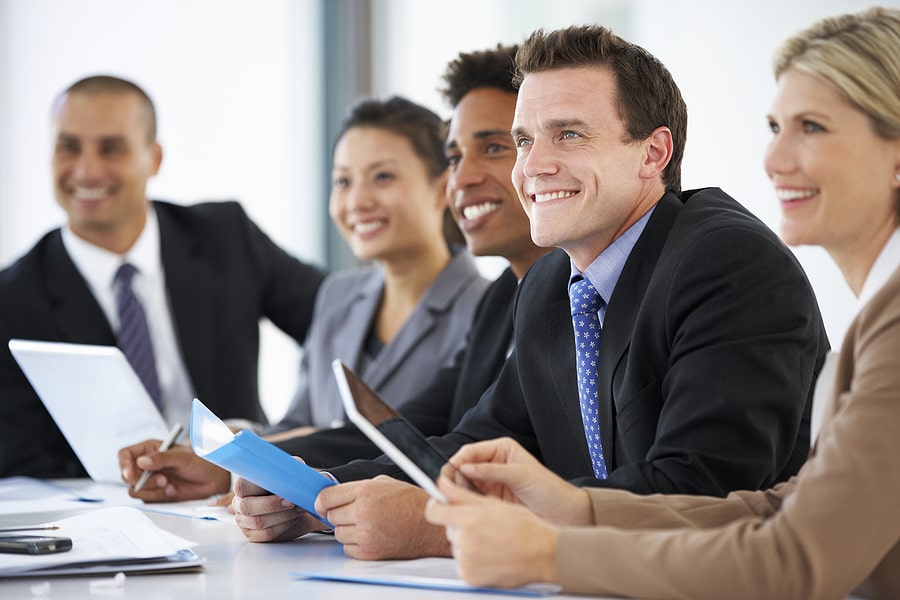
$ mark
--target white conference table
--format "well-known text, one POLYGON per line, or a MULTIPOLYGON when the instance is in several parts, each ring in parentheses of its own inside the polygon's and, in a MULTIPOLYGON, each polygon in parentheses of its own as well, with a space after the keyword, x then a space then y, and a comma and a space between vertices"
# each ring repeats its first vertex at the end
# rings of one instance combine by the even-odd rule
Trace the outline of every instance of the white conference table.
MULTIPOLYGON (((253 599, 301 598, 305 600, 324 599, 344 600, 348 599, 385 600, 428 598, 498 598, 497 594, 422 589, 301 579, 292 575, 292 571, 314 571, 334 569, 353 561, 344 555, 340 544, 328 535, 312 535, 286 543, 264 544, 247 542, 233 521, 224 516, 220 521, 148 511, 148 515, 159 527, 198 544, 192 549, 206 561, 200 572, 160 574, 128 574, 123 588, 117 589, 91 590, 90 582, 112 576, 102 576, 0 579, 0 599, 67 598, 91 598, 102 597, 156 600, 253 599), (33 589, 40 594, 43 582, 50 582, 48 595, 33 595, 33 589)), ((40 507, 20 513, 3 512, 0 501, 0 526, 7 527, 45 523, 97 507, 121 504, 140 506, 134 499, 108 500, 97 504, 74 502, 71 510, 39 511, 40 507)), ((201 511, 206 502, 143 505, 146 509, 166 511, 177 507, 181 512, 201 511)), ((65 484, 97 494, 98 484, 68 480, 65 484)))

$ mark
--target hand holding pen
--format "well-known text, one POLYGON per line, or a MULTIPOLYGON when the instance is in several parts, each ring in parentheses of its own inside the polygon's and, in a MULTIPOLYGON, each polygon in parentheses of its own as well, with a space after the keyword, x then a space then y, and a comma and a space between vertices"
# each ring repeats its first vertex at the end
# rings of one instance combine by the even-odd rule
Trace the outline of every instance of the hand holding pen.
MULTIPOLYGON (((183 431, 183 427, 180 423, 176 423, 172 428, 165 440, 159 445, 159 452, 163 452, 169 450, 183 431)), ((148 470, 144 470, 134 487, 134 491, 137 492, 144 486, 154 471, 148 470)))

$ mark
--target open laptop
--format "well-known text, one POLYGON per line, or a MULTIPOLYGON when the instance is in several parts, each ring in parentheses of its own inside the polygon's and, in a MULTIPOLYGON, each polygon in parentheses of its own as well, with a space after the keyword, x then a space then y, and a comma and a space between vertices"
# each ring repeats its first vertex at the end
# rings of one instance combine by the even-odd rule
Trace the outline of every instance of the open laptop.
POLYGON ((479 489, 448 462, 448 458, 437 448, 413 425, 386 403, 340 360, 336 359, 332 363, 345 411, 352 422, 418 485, 440 502, 446 503, 445 495, 436 487, 436 482, 442 471, 458 483, 480 493, 479 489))
POLYGON ((133 369, 118 347, 13 339, 8 342, 10 351, 46 408, 92 479, 101 482, 121 482, 117 455, 120 448, 148 439, 164 439, 167 433, 166 423, 133 369))

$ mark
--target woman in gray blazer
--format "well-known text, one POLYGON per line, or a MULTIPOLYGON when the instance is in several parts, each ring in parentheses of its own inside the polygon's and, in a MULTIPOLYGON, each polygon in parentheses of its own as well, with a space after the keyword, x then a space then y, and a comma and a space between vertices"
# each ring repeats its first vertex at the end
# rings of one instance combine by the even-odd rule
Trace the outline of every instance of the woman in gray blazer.
POLYGON ((462 348, 475 308, 489 282, 480 276, 473 259, 464 246, 451 245, 442 233, 445 226, 447 163, 442 122, 436 114, 405 99, 396 97, 384 101, 365 100, 353 107, 341 127, 334 149, 331 197, 329 207, 332 220, 358 259, 373 265, 330 275, 318 290, 311 327, 305 343, 298 390, 283 420, 273 430, 282 432, 275 439, 344 424, 344 412, 330 364, 339 357, 389 403, 396 407, 414 396, 437 370, 448 365, 462 348))
POLYGON ((782 208, 781 236, 790 245, 813 244, 826 248, 861 305, 831 369, 822 370, 815 401, 824 403, 822 426, 810 457, 796 477, 765 492, 734 492, 726 498, 674 495, 637 496, 623 491, 595 488, 577 489, 550 473, 510 439, 467 445, 452 460, 465 474, 478 481, 488 493, 516 504, 474 494, 443 478, 440 484, 451 504, 428 503, 426 517, 445 528, 463 578, 476 585, 516 586, 535 581, 557 582, 565 592, 650 598, 842 598, 849 594, 877 598, 900 598, 900 386, 900 187, 900 9, 876 9, 821 21, 787 41, 774 58, 778 88, 769 117, 773 136, 764 162, 782 208))

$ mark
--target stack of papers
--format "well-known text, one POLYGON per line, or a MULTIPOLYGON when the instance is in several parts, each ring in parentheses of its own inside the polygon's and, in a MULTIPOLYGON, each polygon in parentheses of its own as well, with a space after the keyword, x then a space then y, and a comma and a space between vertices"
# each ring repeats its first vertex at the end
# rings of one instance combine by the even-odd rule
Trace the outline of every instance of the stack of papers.
POLYGON ((142 511, 129 507, 115 507, 97 510, 43 525, 59 527, 45 534, 72 538, 72 550, 55 554, 33 555, 0 554, 0 577, 36 577, 127 572, 164 572, 199 569, 204 561, 190 549, 194 543, 160 529, 142 511))

